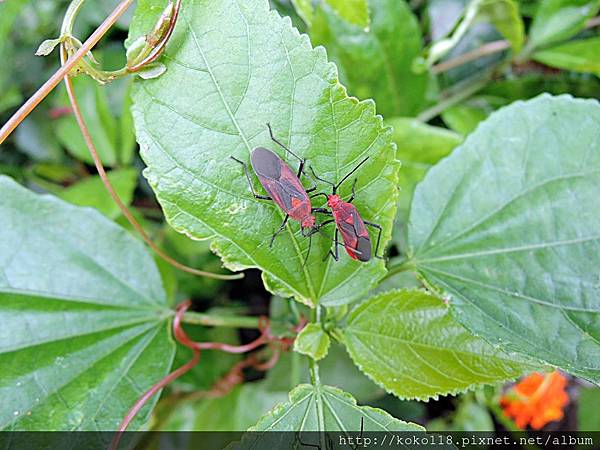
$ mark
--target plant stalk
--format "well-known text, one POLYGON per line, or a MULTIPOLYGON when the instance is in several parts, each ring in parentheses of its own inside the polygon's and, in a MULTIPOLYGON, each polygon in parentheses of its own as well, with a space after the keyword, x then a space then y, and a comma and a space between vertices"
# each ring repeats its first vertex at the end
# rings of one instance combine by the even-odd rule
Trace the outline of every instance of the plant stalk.
POLYGON ((485 87, 490 80, 490 76, 489 75, 479 80, 466 84, 466 87, 442 100, 432 107, 422 112, 417 116, 417 120, 425 123, 436 117, 447 109, 467 99, 480 90, 485 87))
POLYGON ((499 40, 497 41, 489 42, 477 48, 462 54, 452 59, 442 62, 431 67, 431 73, 436 75, 460 66, 477 59, 486 56, 506 50, 510 48, 510 44, 505 40, 499 40))

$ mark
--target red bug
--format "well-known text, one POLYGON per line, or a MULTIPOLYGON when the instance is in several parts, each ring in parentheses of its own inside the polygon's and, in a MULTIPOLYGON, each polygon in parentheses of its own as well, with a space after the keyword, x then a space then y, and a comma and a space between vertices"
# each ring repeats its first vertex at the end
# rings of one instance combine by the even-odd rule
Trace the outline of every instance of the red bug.
MULTIPOLYGON (((306 190, 300 180, 302 173, 309 178, 304 170, 305 161, 276 139, 269 124, 267 124, 271 138, 276 143, 301 162, 296 173, 292 172, 289 166, 275 153, 263 147, 258 147, 253 150, 251 156, 251 164, 261 184, 269 196, 260 195, 255 192, 246 163, 232 156, 230 157, 242 165, 251 191, 255 198, 274 201, 286 214, 282 223, 270 240, 270 247, 278 235, 285 227, 290 217, 300 223, 303 236, 310 237, 320 229, 316 225, 315 212, 327 212, 325 208, 313 208, 308 194, 317 188, 316 184, 313 179, 313 186, 306 190)), ((310 248, 309 243, 309 251, 306 256, 305 264, 309 256, 310 248)))
POLYGON ((325 221, 318 225, 318 229, 335 221, 336 226, 334 242, 334 250, 330 250, 325 259, 330 255, 337 261, 339 261, 338 246, 343 245, 351 258, 362 262, 366 262, 370 260, 372 256, 371 241, 366 226, 370 226, 378 230, 378 234, 374 258, 383 259, 383 256, 377 255, 380 243, 382 231, 382 227, 377 224, 363 220, 357 209, 352 203, 356 195, 355 190, 357 179, 355 179, 352 188, 352 194, 346 202, 337 194, 337 190, 343 182, 349 178, 354 172, 368 160, 367 156, 353 169, 336 184, 318 177, 313 170, 313 174, 316 179, 331 185, 334 188, 331 195, 319 193, 315 195, 324 195, 327 199, 327 204, 331 211, 316 210, 325 214, 332 215, 333 219, 325 221), (339 243, 339 233, 342 235, 343 243, 339 243))

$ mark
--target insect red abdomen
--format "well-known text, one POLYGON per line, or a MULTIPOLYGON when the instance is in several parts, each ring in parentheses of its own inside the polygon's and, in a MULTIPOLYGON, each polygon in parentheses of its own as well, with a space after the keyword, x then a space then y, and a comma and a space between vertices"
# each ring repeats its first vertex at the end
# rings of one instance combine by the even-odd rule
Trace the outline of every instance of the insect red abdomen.
POLYGON ((365 225, 358 212, 355 206, 349 203, 341 201, 333 211, 333 215, 337 226, 341 234, 347 252, 350 257, 366 263, 371 259, 371 243, 369 235, 365 225))

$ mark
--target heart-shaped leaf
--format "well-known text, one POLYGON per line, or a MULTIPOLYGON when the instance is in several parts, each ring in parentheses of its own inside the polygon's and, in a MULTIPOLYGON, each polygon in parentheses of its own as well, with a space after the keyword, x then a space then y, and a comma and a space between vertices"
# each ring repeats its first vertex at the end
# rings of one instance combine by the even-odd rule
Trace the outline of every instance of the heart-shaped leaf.
POLYGON ((600 383, 600 286, 597 269, 600 265, 600 235, 598 231, 598 213, 600 205, 600 106, 597 101, 543 95, 527 102, 517 102, 494 113, 447 158, 431 169, 415 192, 411 209, 408 233, 412 262, 429 283, 440 287, 450 295, 453 312, 464 326, 491 342, 560 367, 568 372, 600 383))
MULTIPOLYGON (((0 361, 2 372, 0 379, 0 430, 114 430, 138 397, 169 371, 174 353, 174 345, 168 334, 167 319, 172 313, 166 308, 165 295, 157 268, 141 243, 132 238, 130 234, 92 209, 75 207, 53 197, 35 195, 6 177, 0 177, 0 227, 2 234, 0 245, 0 361)), ((153 402, 149 403, 131 426, 136 429, 148 418, 153 402)))
POLYGON ((451 317, 448 308, 442 300, 421 290, 398 290, 380 294, 364 302, 349 315, 347 326, 342 329, 346 346, 355 363, 375 382, 400 398, 414 398, 424 400, 441 395, 453 394, 484 384, 491 384, 515 378, 537 367, 519 360, 493 347, 483 340, 472 335, 451 317))
MULTIPOLYGON (((219 254, 227 267, 236 270, 252 267, 263 269, 263 278, 268 289, 284 296, 293 296, 304 303, 332 305, 351 302, 369 290, 386 271, 380 259, 361 264, 344 254, 339 262, 322 262, 332 244, 333 229, 323 228, 330 236, 314 235, 311 256, 304 267, 309 240, 301 236, 299 224, 291 220, 270 249, 269 240, 285 216, 272 202, 254 199, 242 169, 230 156, 249 162, 250 151, 259 146, 271 148, 296 169, 297 162, 271 141, 266 124, 270 122, 278 138, 307 160, 320 176, 333 182, 339 180, 366 156, 371 158, 358 172, 356 205, 365 219, 383 225, 383 244, 389 240, 397 201, 397 163, 389 129, 384 128, 372 102, 361 102, 347 96, 344 88, 339 84, 335 67, 328 62, 323 48, 312 49, 308 39, 292 27, 290 20, 268 10, 268 0, 224 1, 193 0, 185 3, 171 41, 162 60, 167 67, 166 73, 154 80, 137 80, 134 91, 134 118, 142 156, 148 166, 145 173, 161 204, 168 221, 175 229, 196 239, 212 239, 212 249, 219 254)), ((139 2, 131 35, 133 41, 154 19, 160 0, 144 0, 139 2)), ((351 194, 351 180, 341 187, 343 197, 351 194)), ((256 176, 252 174, 254 187, 261 192, 256 176)), ((322 206, 322 200, 315 200, 312 206, 322 206)))

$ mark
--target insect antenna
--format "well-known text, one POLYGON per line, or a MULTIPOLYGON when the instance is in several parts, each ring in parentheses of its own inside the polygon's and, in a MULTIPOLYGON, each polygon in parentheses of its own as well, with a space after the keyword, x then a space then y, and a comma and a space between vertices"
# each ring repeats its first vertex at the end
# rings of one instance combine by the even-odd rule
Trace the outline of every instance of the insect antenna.
POLYGON ((335 184, 329 181, 324 179, 317 176, 312 166, 309 166, 314 178, 320 181, 330 185, 335 188, 335 184))
MULTIPOLYGON (((347 174, 335 185, 334 184, 333 193, 335 194, 337 190, 344 181, 346 180, 364 164, 369 158, 367 155, 357 166, 356 166, 347 174)), ((325 180, 320 180, 323 181, 325 180)))
POLYGON ((281 147, 288 152, 302 163, 304 162, 304 159, 303 159, 297 155, 288 147, 282 143, 276 138, 275 137, 271 127, 270 123, 265 124, 267 125, 271 139, 272 140, 281 147))

